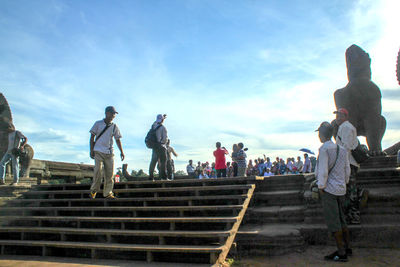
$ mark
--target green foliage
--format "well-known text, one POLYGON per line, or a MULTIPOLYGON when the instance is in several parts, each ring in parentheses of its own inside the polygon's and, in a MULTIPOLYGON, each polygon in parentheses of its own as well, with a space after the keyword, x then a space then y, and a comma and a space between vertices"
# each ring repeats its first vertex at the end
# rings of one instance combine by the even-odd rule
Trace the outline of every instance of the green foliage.
POLYGON ((47 183, 52 184, 63 184, 67 182, 63 179, 51 179, 47 181, 49 182, 47 183))
POLYGON ((184 172, 185 171, 179 170, 175 172, 175 176, 183 176, 188 175, 184 172))
POLYGON ((132 170, 131 175, 131 176, 138 177, 147 177, 150 176, 145 173, 144 172, 141 168, 139 171, 132 170))
POLYGON ((92 179, 90 178, 87 178, 80 180, 80 183, 83 184, 91 184, 92 183, 92 179))

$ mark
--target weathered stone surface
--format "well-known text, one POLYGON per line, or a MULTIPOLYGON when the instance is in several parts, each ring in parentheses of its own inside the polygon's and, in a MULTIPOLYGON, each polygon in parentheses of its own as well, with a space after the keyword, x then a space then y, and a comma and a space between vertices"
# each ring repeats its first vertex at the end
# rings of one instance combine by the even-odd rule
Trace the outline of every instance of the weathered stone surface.
POLYGON ((0 158, 3 156, 7 149, 8 145, 8 132, 6 131, 10 122, 12 122, 12 117, 10 108, 8 103, 6 99, 2 93, 0 93, 0 158))
POLYGON ((346 108, 349 112, 349 121, 356 127, 358 136, 365 136, 367 139, 368 146, 372 154, 380 154, 382 150, 381 142, 386 129, 386 120, 381 114, 382 109, 381 102, 381 94, 380 90, 371 80, 371 71, 370 66, 371 60, 369 56, 366 52, 356 45, 351 45, 346 51, 346 63, 349 83, 344 88, 336 90, 334 94, 335 103, 337 108, 346 108))
POLYGON ((397 79, 400 86, 400 49, 398 54, 397 61, 397 79))

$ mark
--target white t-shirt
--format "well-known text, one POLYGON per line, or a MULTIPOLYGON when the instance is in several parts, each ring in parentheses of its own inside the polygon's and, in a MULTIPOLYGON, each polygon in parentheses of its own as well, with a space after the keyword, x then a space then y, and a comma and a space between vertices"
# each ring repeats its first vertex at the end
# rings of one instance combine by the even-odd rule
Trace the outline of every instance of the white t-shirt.
POLYGON ((21 139, 25 139, 25 136, 19 131, 14 131, 10 133, 9 132, 8 139, 8 146, 7 153, 9 153, 11 152, 13 148, 18 148, 20 143, 21 139))
MULTIPOLYGON (((100 137, 96 142, 93 150, 96 151, 107 154, 112 154, 113 152, 113 142, 112 137, 114 137, 116 141, 117 140, 121 138, 122 138, 121 134, 117 125, 113 123, 111 125, 100 137)), ((103 130, 106 126, 106 124, 103 119, 95 122, 93 126, 90 130, 90 133, 96 135, 94 136, 98 136, 103 130)))

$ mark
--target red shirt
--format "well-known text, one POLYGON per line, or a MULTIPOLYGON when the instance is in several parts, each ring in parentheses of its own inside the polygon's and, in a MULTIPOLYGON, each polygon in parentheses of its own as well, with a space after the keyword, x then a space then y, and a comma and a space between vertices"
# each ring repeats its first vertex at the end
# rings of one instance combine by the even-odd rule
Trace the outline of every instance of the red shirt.
POLYGON ((215 169, 222 169, 227 168, 226 163, 225 154, 228 154, 228 151, 220 148, 216 148, 218 149, 213 152, 213 153, 216 159, 215 160, 215 169))

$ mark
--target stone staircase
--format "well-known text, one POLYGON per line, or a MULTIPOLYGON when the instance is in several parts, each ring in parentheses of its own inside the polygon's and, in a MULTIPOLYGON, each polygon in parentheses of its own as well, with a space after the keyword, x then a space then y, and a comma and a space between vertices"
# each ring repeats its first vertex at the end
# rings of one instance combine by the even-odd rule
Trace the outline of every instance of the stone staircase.
MULTIPOLYGON (((241 255, 277 255, 295 251, 302 251, 306 245, 333 244, 333 240, 327 230, 322 214, 322 206, 311 199, 311 193, 309 189, 309 184, 314 178, 314 174, 304 175, 291 175, 267 177, 263 180, 257 181, 253 201, 247 212, 236 239, 238 250, 241 255)), ((400 247, 400 169, 397 165, 396 156, 374 157, 363 163, 357 177, 357 183, 360 187, 369 190, 368 206, 361 210, 361 225, 349 225, 352 241, 355 246, 364 247, 400 247)))
POLYGON ((113 190, 119 199, 104 199, 101 195, 93 199, 88 199, 89 185, 79 184, 67 184, 34 186, 34 190, 23 193, 23 197, 10 200, 0 209, 0 240, 1 254, 99 258, 114 258, 135 260, 169 262, 208 263, 217 265, 223 263, 230 249, 243 217, 250 202, 255 187, 254 178, 193 179, 170 181, 149 181, 116 183, 113 190))
POLYGON ((254 194, 253 201, 247 212, 243 223, 240 229, 236 239, 238 250, 241 255, 278 255, 293 251, 293 250, 302 251, 305 244, 304 239, 299 231, 287 226, 300 223, 304 221, 304 216, 305 208, 303 196, 304 175, 284 175, 282 176, 276 176, 266 177, 262 180, 258 180, 256 184, 256 190, 254 194))

